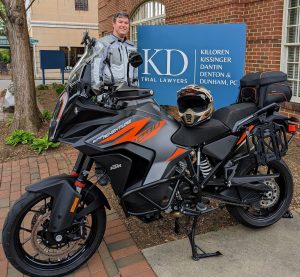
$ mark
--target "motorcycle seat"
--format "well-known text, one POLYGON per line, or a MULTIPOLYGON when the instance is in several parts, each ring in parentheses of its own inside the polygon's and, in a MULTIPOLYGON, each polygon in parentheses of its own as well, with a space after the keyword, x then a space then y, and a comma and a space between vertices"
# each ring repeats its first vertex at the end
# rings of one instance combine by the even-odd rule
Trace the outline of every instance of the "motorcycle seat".
POLYGON ((175 134, 173 135, 171 139, 173 143, 177 144, 182 146, 189 147, 197 146, 205 142, 211 141, 219 137, 224 137, 222 136, 231 130, 220 121, 215 119, 211 119, 204 122, 197 126, 192 127, 188 127, 182 124, 175 134))
POLYGON ((225 107, 219 109, 213 113, 212 118, 220 121, 231 130, 232 130, 236 122, 254 113, 258 110, 257 106, 253 103, 237 103, 229 106, 225 107))

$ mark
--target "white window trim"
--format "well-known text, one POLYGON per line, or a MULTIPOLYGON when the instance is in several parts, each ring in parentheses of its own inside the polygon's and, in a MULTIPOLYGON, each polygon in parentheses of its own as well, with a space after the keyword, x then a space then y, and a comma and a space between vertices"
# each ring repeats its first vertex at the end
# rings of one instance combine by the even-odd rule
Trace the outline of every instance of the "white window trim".
POLYGON ((50 21, 31 21, 31 27, 35 27, 54 28, 58 28, 77 29, 91 29, 98 30, 98 24, 96 23, 86 23, 72 22, 68 22, 50 21))
POLYGON ((136 21, 135 20, 132 24, 131 22, 131 26, 135 26, 145 22, 148 22, 153 20, 154 21, 160 19, 165 19, 165 15, 161 15, 157 16, 149 18, 136 21))
MULTIPOLYGON (((165 14, 159 15, 151 17, 133 21, 131 21, 131 34, 130 34, 132 42, 137 42, 137 26, 142 25, 147 22, 153 22, 166 19, 166 13, 163 13, 165 14), (135 28, 135 31, 133 35, 133 32, 133 28, 135 28)), ((137 8, 132 15, 131 20, 133 20, 133 16, 135 16, 138 10, 145 5, 150 2, 157 2, 162 5, 164 6, 164 12, 165 12, 165 6, 162 2, 155 0, 151 0, 144 2, 140 5, 137 8)))
MULTIPOLYGON (((286 43, 287 28, 288 16, 288 4, 289 0, 284 0, 283 15, 282 33, 281 50, 280 70, 287 73, 287 66, 288 50, 288 46, 299 46, 299 43, 286 43)), ((298 97, 292 96, 291 101, 291 102, 295 102, 300 103, 300 97, 298 97)))

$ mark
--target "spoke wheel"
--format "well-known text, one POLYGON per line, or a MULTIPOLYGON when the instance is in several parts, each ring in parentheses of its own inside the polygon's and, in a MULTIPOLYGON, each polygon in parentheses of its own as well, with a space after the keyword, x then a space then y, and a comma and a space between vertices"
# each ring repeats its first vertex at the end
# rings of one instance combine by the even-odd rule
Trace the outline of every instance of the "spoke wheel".
MULTIPOLYGON (((17 201, 11 210, 6 220, 3 232, 4 249, 8 259, 17 269, 25 274, 32 276, 62 276, 74 270, 87 261, 92 254, 96 251, 102 240, 104 233, 106 222, 105 210, 102 206, 81 219, 73 222, 72 226, 59 233, 49 233, 48 228, 51 214, 52 198, 42 193, 37 193, 27 192, 17 201)), ((82 198, 86 202, 81 202, 79 208, 83 208, 94 199, 88 196, 82 198)))

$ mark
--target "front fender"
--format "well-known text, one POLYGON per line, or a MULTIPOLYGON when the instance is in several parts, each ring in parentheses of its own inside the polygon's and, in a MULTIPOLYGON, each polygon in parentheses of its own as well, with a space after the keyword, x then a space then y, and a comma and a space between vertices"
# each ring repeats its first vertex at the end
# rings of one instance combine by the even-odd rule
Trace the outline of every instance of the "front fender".
MULTIPOLYGON (((75 209, 72 213, 71 208, 74 202, 75 198, 81 199, 81 194, 78 193, 74 187, 74 184, 76 180, 76 177, 71 176, 65 174, 49 177, 31 185, 25 189, 29 192, 36 192, 43 193, 50 196, 54 199, 50 218, 49 229, 50 232, 58 232, 69 227, 72 223, 74 219, 78 217, 75 209)), ((89 193, 93 195, 94 200, 83 211, 89 208, 88 212, 97 208, 101 205, 103 205, 110 209, 110 207, 106 198, 102 191, 90 182, 87 182, 87 187, 93 186, 89 193)))

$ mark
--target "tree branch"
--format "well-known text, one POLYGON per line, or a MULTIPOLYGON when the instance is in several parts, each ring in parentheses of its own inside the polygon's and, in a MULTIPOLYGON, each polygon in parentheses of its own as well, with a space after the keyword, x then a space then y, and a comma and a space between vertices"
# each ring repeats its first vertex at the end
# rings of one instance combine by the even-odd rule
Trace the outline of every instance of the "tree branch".
MULTIPOLYGON (((32 0, 28 7, 26 8, 25 12, 27 12, 30 8, 32 5, 36 0, 32 0)), ((25 1, 26 1, 27 0, 25 0, 25 1)))

